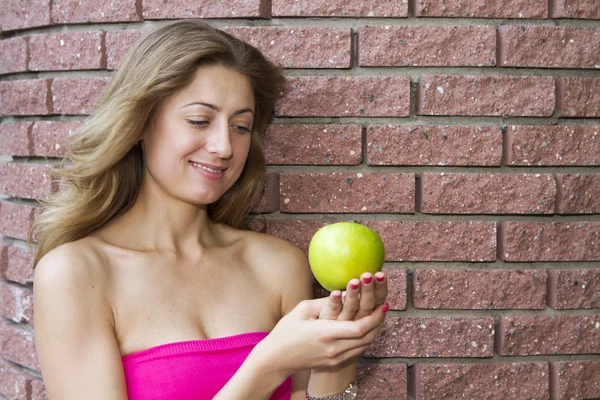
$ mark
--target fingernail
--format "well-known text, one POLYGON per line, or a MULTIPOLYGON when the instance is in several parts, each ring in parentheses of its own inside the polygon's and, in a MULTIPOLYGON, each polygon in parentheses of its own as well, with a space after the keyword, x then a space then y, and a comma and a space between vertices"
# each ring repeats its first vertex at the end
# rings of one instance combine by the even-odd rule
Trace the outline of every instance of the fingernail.
POLYGON ((351 288, 354 290, 357 290, 359 288, 360 284, 351 284, 351 288))
POLYGON ((370 284, 372 280, 372 276, 368 276, 368 277, 363 278, 363 282, 368 285, 369 284, 370 284))
POLYGON ((385 276, 376 276, 376 280, 381 283, 382 282, 385 280, 385 276))
POLYGON ((389 308, 389 304, 387 303, 385 303, 383 308, 382 310, 383 314, 386 314, 389 308))

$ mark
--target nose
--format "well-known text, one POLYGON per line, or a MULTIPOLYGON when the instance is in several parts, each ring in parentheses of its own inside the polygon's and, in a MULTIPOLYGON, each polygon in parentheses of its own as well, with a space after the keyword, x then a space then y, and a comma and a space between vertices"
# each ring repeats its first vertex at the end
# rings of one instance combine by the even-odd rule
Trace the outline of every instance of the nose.
POLYGON ((207 138, 207 141, 205 146, 208 152, 216 155, 221 158, 226 159, 230 158, 232 155, 232 147, 230 134, 229 123, 225 121, 215 121, 207 138))

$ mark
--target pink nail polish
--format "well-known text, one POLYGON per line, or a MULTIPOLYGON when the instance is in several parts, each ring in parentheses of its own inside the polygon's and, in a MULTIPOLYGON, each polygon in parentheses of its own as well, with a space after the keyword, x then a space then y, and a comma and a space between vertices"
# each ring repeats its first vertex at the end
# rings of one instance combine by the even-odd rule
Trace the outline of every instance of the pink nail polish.
POLYGON ((368 277, 363 278, 363 282, 368 285, 369 284, 370 284, 372 280, 372 276, 368 276, 368 277))
POLYGON ((383 314, 386 314, 389 309, 389 304, 387 303, 386 302, 382 310, 383 314))
POLYGON ((376 276, 376 278, 377 282, 381 282, 380 283, 384 281, 385 280, 385 276, 376 276))
POLYGON ((351 289, 356 290, 359 288, 360 284, 351 284, 351 289))

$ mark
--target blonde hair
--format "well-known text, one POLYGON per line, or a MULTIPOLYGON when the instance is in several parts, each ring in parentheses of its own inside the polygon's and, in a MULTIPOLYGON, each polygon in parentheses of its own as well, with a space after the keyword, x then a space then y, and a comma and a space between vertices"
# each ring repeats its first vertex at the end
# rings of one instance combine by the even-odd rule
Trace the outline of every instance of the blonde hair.
POLYGON ((247 77, 253 89, 255 100, 255 112, 250 149, 243 172, 234 185, 216 202, 208 206, 208 214, 212 221, 224 223, 236 228, 244 228, 244 222, 263 188, 266 169, 262 145, 262 137, 277 99, 285 83, 280 67, 269 62, 257 49, 226 33, 197 20, 184 20, 171 23, 156 30, 141 40, 130 50, 109 83, 96 111, 85 125, 70 140, 68 154, 55 174, 59 181, 60 190, 41 203, 46 206, 29 232, 29 242, 37 241, 38 246, 34 253, 34 267, 45 254, 62 244, 83 238, 132 206, 137 198, 144 171, 140 140, 162 102, 189 84, 200 65, 220 65, 231 68, 247 77))

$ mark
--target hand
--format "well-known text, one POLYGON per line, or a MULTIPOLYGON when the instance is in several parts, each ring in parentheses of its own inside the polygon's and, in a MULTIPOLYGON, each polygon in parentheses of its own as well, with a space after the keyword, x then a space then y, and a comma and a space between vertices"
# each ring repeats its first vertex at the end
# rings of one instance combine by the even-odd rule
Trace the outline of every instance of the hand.
POLYGON ((256 346, 255 350, 262 355, 267 369, 281 373, 286 377, 299 371, 320 368, 333 368, 359 355, 368 347, 375 338, 385 318, 385 306, 381 305, 372 309, 370 313, 357 320, 324 320, 318 319, 321 312, 328 304, 330 298, 322 298, 313 300, 305 300, 301 302, 289 313, 282 318, 268 336, 256 346))
POLYGON ((353 279, 348 282, 346 291, 342 292, 338 290, 335 290, 330 293, 328 305, 322 309, 319 315, 319 319, 340 320, 345 321, 358 320, 371 313, 377 307, 384 304, 388 293, 387 280, 384 272, 379 271, 374 276, 370 273, 363 273, 359 279, 353 279))

